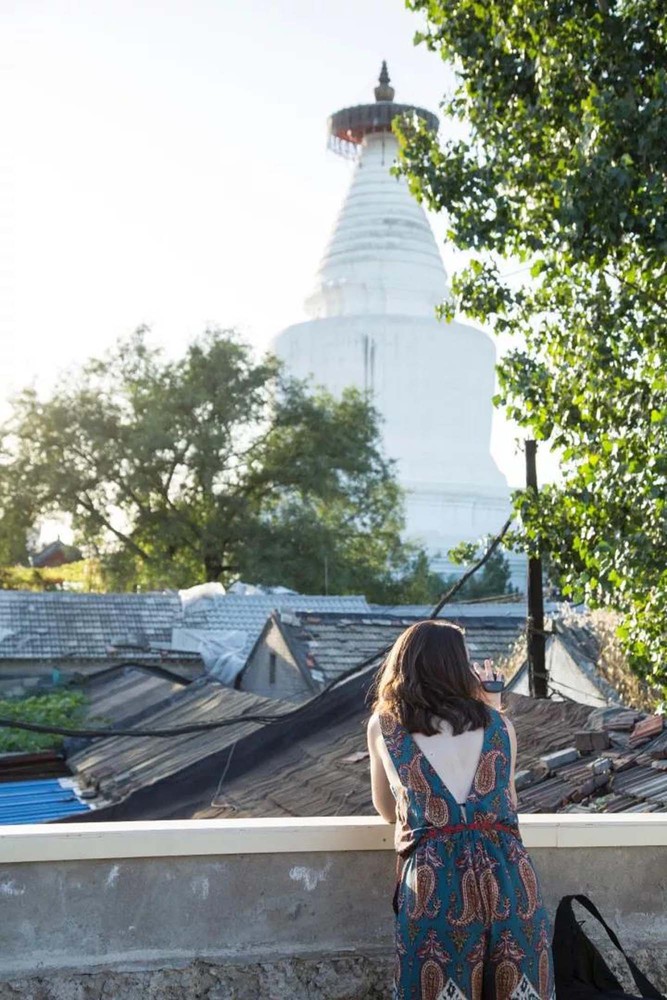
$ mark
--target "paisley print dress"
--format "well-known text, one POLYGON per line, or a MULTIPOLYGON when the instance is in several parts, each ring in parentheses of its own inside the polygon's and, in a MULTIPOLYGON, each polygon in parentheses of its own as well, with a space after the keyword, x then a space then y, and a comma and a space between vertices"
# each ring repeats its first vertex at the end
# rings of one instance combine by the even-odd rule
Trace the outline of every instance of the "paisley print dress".
POLYGON ((380 715, 381 731, 402 785, 395 792, 397 800, 396 846, 400 861, 394 907, 396 914, 396 953, 394 1000, 551 1000, 555 998, 550 938, 551 929, 533 866, 521 841, 510 793, 511 750, 508 731, 499 712, 490 708, 491 720, 484 732, 482 750, 470 793, 463 806, 457 802, 409 733, 390 715, 380 715))

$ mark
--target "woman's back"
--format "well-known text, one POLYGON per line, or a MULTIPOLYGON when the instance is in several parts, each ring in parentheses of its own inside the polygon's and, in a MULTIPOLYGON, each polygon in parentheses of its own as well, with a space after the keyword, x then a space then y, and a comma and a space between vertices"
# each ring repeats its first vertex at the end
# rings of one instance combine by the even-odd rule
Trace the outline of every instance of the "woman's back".
POLYGON ((421 733, 413 733, 412 737, 428 762, 458 803, 464 803, 470 794, 482 751, 484 732, 483 728, 465 731, 457 735, 453 735, 451 725, 443 720, 438 721, 440 732, 429 737, 421 733))
POLYGON ((396 840, 400 853, 409 845, 419 842, 426 832, 429 837, 449 837, 449 827, 463 824, 499 824, 502 829, 509 828, 518 835, 517 818, 512 795, 512 747, 508 728, 501 713, 489 708, 489 722, 485 727, 468 730, 455 736, 451 732, 441 731, 432 736, 410 731, 389 714, 381 714, 377 717, 383 745, 382 758, 391 763, 392 786, 397 812, 396 840))

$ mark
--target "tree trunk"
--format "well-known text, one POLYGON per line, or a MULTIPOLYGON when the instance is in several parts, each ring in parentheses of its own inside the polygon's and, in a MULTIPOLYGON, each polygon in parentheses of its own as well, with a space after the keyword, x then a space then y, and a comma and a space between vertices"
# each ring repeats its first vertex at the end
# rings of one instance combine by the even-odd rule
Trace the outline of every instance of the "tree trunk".
POLYGON ((225 568, 224 563, 219 554, 214 555, 205 555, 203 560, 206 574, 206 582, 218 582, 225 568))

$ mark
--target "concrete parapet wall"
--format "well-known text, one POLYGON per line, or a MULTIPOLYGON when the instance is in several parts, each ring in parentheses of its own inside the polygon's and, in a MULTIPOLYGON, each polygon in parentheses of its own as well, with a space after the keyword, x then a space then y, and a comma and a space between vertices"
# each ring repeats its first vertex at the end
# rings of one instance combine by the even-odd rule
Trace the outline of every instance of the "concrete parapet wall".
MULTIPOLYGON (((136 997, 229 997, 352 998, 364 1000, 388 995, 392 923, 391 899, 394 865, 390 829, 380 821, 348 818, 299 821, 207 821, 203 823, 96 824, 0 829, 0 998, 31 997, 35 1000, 132 1000, 136 997)), ((614 825, 599 817, 598 837, 608 846, 533 846, 531 850, 551 912, 562 894, 581 891, 592 897, 631 951, 641 955, 644 967, 660 982, 667 970, 667 819, 653 815, 614 825)), ((549 839, 556 823, 576 841, 577 823, 561 826, 569 817, 526 817, 525 842, 549 839)), ((591 839, 590 825, 578 823, 579 840, 591 839)))

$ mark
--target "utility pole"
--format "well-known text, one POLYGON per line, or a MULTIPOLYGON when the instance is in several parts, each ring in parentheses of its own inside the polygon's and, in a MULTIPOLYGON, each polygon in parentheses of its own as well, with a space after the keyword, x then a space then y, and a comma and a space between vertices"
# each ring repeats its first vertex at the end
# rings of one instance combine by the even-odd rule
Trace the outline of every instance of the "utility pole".
MULTIPOLYGON (((530 558, 528 565, 527 596, 528 613, 527 624, 527 646, 529 686, 531 696, 538 698, 548 698, 548 690, 545 654, 544 610, 542 564, 540 554, 535 558, 530 558)), ((537 444, 533 439, 525 441, 526 471, 526 487, 537 495, 538 490, 536 462, 537 444)))

